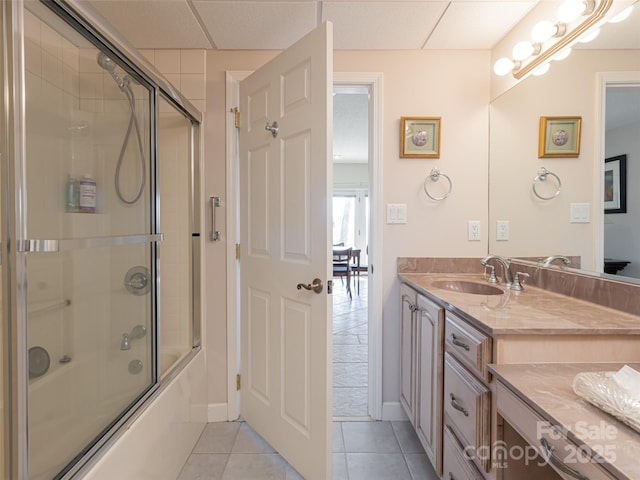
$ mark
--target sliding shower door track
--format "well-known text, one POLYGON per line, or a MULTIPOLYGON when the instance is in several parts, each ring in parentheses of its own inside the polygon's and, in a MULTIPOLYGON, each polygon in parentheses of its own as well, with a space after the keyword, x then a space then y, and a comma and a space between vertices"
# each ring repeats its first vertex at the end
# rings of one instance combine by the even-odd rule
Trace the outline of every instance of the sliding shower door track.
POLYGON ((22 240, 17 242, 18 247, 17 251, 21 253, 54 253, 64 251, 83 249, 107 247, 151 243, 151 242, 158 243, 163 240, 163 234, 160 233, 156 234, 151 234, 116 236, 93 237, 70 239, 53 239, 49 240, 41 239, 32 239, 22 240))

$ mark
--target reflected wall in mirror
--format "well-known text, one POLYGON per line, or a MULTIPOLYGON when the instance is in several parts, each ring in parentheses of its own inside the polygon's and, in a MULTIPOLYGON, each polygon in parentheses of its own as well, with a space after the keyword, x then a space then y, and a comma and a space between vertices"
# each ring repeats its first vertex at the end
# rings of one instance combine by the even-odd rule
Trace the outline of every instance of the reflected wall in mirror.
POLYGON ((604 215, 603 200, 604 157, 627 154, 628 171, 640 169, 640 119, 614 129, 604 128, 604 101, 600 93, 602 78, 607 78, 607 72, 623 72, 628 87, 640 89, 640 10, 637 4, 632 15, 624 24, 612 24, 604 26, 601 43, 575 49, 567 59, 553 63, 548 73, 539 77, 530 77, 519 83, 492 102, 490 108, 489 217, 489 252, 507 257, 540 258, 556 254, 580 258, 580 268, 590 271, 603 272, 603 256, 628 259, 631 263, 619 275, 640 276, 640 230, 632 232, 630 224, 639 225, 640 195, 631 192, 634 180, 629 180, 628 215, 635 211, 636 216, 624 220, 620 215, 604 215), (582 135, 580 155, 576 158, 538 158, 538 125, 541 116, 582 116, 582 135), (557 184, 552 176, 545 182, 536 181, 536 187, 543 197, 552 197, 549 201, 541 199, 533 192, 533 182, 541 166, 559 176, 562 186, 559 194, 553 198, 557 184), (508 222, 508 240, 497 240, 497 224, 500 220, 508 222), (617 240, 604 240, 604 232, 617 231, 617 240), (610 131, 605 154, 605 129, 610 131), (617 250, 618 243, 625 243, 627 250, 617 250), (579 219, 588 207, 587 221, 579 219), (626 145, 618 138, 622 135, 627 136, 626 145), (616 32, 626 32, 622 40, 616 32), (628 137, 628 130, 636 132, 628 137))

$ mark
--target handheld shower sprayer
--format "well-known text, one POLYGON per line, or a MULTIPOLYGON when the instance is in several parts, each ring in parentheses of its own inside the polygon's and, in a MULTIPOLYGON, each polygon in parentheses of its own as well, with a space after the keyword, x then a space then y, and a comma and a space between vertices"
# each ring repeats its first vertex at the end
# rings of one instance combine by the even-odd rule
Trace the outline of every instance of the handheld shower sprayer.
POLYGON ((97 56, 97 62, 99 66, 109 73, 121 90, 123 90, 128 83, 128 76, 124 76, 125 80, 120 77, 115 70, 116 70, 117 64, 109 57, 102 52, 99 52, 97 56))
POLYGON ((119 199, 124 203, 128 205, 133 205, 139 200, 143 193, 146 181, 146 173, 144 149, 142 142, 142 138, 135 110, 135 97, 130 85, 131 78, 128 74, 121 78, 116 69, 118 65, 108 56, 102 52, 98 52, 96 60, 99 66, 108 72, 120 89, 126 95, 130 109, 130 115, 127 130, 121 148, 116 167, 114 180, 116 193, 119 199), (141 180, 139 188, 134 198, 130 200, 125 198, 120 189, 120 172, 127 147, 132 130, 135 130, 140 158, 141 166, 141 180))

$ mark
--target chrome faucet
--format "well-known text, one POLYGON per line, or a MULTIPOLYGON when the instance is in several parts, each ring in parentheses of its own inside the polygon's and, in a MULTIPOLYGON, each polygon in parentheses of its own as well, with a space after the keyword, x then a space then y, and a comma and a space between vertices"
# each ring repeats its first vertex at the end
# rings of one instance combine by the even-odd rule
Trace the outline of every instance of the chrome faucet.
POLYGON ((541 260, 542 266, 549 266, 556 260, 561 260, 564 265, 571 265, 571 261, 568 257, 561 255, 553 255, 541 260))
POLYGON ((510 267, 510 262, 499 256, 495 255, 488 255, 481 260, 481 264, 486 267, 490 261, 494 260, 500 264, 503 268, 502 284, 506 286, 510 286, 513 282, 513 276, 510 267))
POLYGON ((131 340, 143 338, 146 334, 146 328, 142 325, 136 325, 130 333, 123 333, 121 343, 120 349, 123 351, 130 350, 131 346, 130 342, 131 340))

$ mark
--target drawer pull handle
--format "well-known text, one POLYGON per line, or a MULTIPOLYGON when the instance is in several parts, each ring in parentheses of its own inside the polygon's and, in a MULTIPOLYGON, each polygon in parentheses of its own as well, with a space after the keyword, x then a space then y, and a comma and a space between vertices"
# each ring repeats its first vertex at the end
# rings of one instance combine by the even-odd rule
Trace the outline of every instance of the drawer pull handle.
POLYGON ((470 350, 470 349, 469 345, 463 342, 462 342, 452 333, 451 335, 452 343, 457 346, 461 347, 468 351, 470 350))
POLYGON ((455 409, 461 412, 466 416, 468 417, 469 415, 467 409, 466 409, 458 403, 453 393, 450 393, 450 403, 453 407, 455 409))
POLYGON ((589 480, 589 478, 585 476, 573 469, 568 466, 553 454, 553 446, 552 448, 544 437, 539 440, 545 451, 545 455, 548 462, 554 466, 559 470, 564 473, 570 476, 579 480, 589 480))

